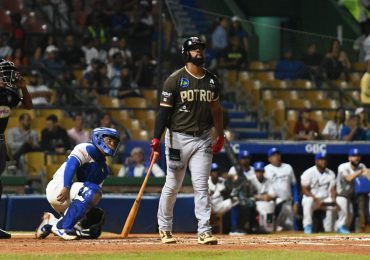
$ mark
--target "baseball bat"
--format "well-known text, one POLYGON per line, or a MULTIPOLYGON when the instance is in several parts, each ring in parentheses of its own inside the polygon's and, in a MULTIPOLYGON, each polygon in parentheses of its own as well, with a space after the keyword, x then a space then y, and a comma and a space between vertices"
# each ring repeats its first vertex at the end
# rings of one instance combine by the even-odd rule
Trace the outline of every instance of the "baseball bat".
POLYGON ((121 237, 126 238, 127 238, 130 232, 135 220, 139 207, 143 194, 153 166, 157 159, 159 155, 159 153, 155 151, 151 162, 145 177, 138 194, 135 200, 127 218, 124 226, 121 232, 121 237))

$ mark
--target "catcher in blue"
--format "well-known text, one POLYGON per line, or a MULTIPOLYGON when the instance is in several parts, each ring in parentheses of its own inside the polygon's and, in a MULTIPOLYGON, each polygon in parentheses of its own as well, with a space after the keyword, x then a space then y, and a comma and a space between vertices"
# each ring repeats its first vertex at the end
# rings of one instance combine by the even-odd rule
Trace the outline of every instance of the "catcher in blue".
POLYGON ((67 161, 61 165, 54 175, 52 180, 48 184, 46 190, 47 200, 54 209, 61 217, 57 219, 52 213, 45 212, 42 219, 42 222, 36 231, 36 238, 43 239, 52 233, 66 240, 73 240, 79 238, 96 238, 100 236, 102 227, 104 220, 104 211, 96 207, 102 196, 101 187, 109 172, 106 162, 106 156, 114 156, 119 145, 120 136, 117 130, 103 127, 92 130, 92 143, 82 143, 76 146, 68 157, 67 161), (76 182, 72 181, 76 175, 76 182))

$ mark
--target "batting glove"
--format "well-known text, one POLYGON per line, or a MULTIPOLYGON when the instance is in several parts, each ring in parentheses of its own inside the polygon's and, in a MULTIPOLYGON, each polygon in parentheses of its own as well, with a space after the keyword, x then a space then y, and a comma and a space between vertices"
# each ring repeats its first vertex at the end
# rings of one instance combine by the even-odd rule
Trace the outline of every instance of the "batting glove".
POLYGON ((151 152, 150 161, 152 161, 153 156, 154 158, 154 153, 157 152, 159 156, 160 154, 160 140, 156 138, 153 138, 151 141, 151 152))
POLYGON ((213 148, 213 153, 215 154, 219 153, 222 149, 224 144, 225 138, 222 134, 221 136, 218 136, 215 143, 213 145, 212 150, 213 148))

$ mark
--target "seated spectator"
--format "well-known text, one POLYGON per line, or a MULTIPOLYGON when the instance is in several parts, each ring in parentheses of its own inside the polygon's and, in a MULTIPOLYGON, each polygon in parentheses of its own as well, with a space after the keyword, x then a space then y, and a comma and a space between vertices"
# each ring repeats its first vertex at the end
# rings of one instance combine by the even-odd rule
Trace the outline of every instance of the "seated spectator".
POLYGON ((317 52, 317 47, 316 43, 310 43, 305 54, 304 54, 302 58, 302 62, 307 66, 312 69, 318 69, 321 63, 322 59, 323 58, 321 54, 317 52))
POLYGON ((41 105, 50 105, 50 103, 52 92, 45 84, 40 84, 40 76, 37 70, 32 70, 29 76, 29 83, 27 86, 27 88, 32 98, 32 102, 34 106, 41 105))
MULTIPOLYGON (((367 63, 367 70, 364 74, 361 79, 360 85, 361 89, 361 103, 364 105, 370 106, 370 60, 367 63)), ((370 56, 370 54, 368 55, 370 56)), ((370 57, 368 58, 370 59, 370 57)))
POLYGON ((356 114, 359 118, 360 123, 360 127, 364 129, 366 132, 369 128, 368 117, 366 112, 364 108, 362 107, 358 107, 355 111, 355 116, 356 114))
POLYGON ((347 125, 343 126, 343 127, 340 133, 340 140, 349 141, 357 141, 366 140, 366 132, 361 126, 360 117, 356 115, 351 115, 348 120, 347 125))
POLYGON ((60 153, 64 154, 68 150, 71 148, 70 143, 70 141, 66 130, 58 125, 58 119, 56 115, 52 114, 47 117, 46 122, 46 128, 42 130, 41 137, 41 147, 43 151, 50 152, 60 153))
POLYGON ((322 138, 326 140, 339 140, 340 138, 340 133, 346 121, 346 114, 344 109, 342 108, 338 108, 335 114, 334 120, 329 120, 326 124, 322 132, 322 138))
MULTIPOLYGON (((115 85, 115 84, 112 82, 120 77, 121 71, 123 67, 122 62, 123 64, 122 58, 122 54, 121 56, 120 52, 118 52, 114 54, 113 53, 112 60, 107 66, 108 70, 108 77, 111 81, 112 83, 110 84, 114 85, 115 85)), ((116 85, 118 85, 120 85, 117 83, 116 85)))
POLYGON ((220 55, 219 64, 220 67, 226 69, 241 69, 246 67, 247 59, 246 54, 244 50, 240 44, 242 44, 237 36, 234 36, 230 38, 230 40, 229 47, 222 51, 220 55))
POLYGON ((65 38, 64 42, 65 46, 61 53, 61 57, 64 62, 64 64, 71 68, 80 68, 85 65, 85 55, 81 48, 77 46, 76 46, 74 37, 72 34, 68 34, 65 38))
POLYGON ((61 78, 61 75, 63 71, 63 66, 62 62, 58 59, 58 55, 59 49, 54 45, 50 45, 46 47, 45 52, 45 56, 41 61, 41 65, 45 68, 56 78, 61 78))
MULTIPOLYGON (((124 165, 123 165, 118 174, 119 177, 145 177, 145 175, 150 165, 150 161, 145 161, 144 154, 143 150, 141 148, 137 147, 133 149, 132 149, 130 157, 126 158, 124 165)), ((156 177, 163 177, 166 175, 165 174, 161 168, 155 163, 150 174, 156 177)))
POLYGON ((230 196, 230 191, 225 185, 225 179, 220 176, 219 167, 217 163, 212 163, 210 175, 208 182, 210 198, 211 202, 212 210, 213 213, 222 215, 230 210, 239 203, 238 199, 236 197, 232 198, 230 196))
POLYGON ((323 222, 325 232, 332 232, 334 228, 334 212, 333 208, 336 200, 336 189, 335 182, 336 184, 335 174, 333 171, 327 168, 328 163, 327 158, 327 153, 322 152, 315 155, 315 165, 303 172, 301 179, 301 185, 303 196, 302 200, 303 214, 303 221, 304 233, 309 234, 313 233, 313 212, 316 210, 321 209, 326 211, 326 215, 323 222))
POLYGON ((37 134, 34 130, 31 129, 31 124, 32 120, 30 115, 26 113, 19 115, 19 126, 9 129, 7 143, 10 149, 14 160, 18 163, 19 159, 23 154, 34 151, 39 151, 40 147, 37 134))
POLYGON ((317 139, 319 132, 319 130, 318 125, 316 121, 311 119, 310 116, 310 112, 308 109, 304 109, 300 111, 298 119, 294 127, 294 139, 297 140, 312 140, 317 139))
POLYGON ((272 181, 264 177, 265 168, 265 164, 262 162, 256 162, 252 165, 255 171, 255 175, 252 177, 251 182, 254 186, 256 191, 254 198, 256 201, 256 207, 259 217, 258 216, 259 221, 259 225, 258 233, 273 232, 274 230, 274 225, 275 203, 275 199, 277 195, 274 190, 272 181))
POLYGON ((132 78, 132 74, 131 70, 127 67, 123 67, 119 78, 117 76, 111 83, 111 87, 117 88, 117 90, 114 89, 110 90, 110 95, 114 97, 117 97, 121 99, 127 97, 137 97, 142 96, 142 95, 137 85, 133 80, 132 78))
POLYGON ((286 49, 283 54, 283 58, 277 62, 275 69, 275 77, 276 79, 285 80, 290 80, 302 78, 304 77, 305 71, 303 64, 299 61, 294 59, 293 55, 293 51, 290 49, 286 49))
POLYGON ((126 39, 123 37, 122 37, 119 39, 116 38, 118 37, 113 37, 117 42, 117 46, 112 46, 112 48, 110 48, 108 53, 111 61, 115 53, 120 53, 122 58, 122 65, 129 66, 131 66, 133 61, 132 60, 132 54, 131 50, 127 47, 126 39))
POLYGON ((343 78, 343 79, 347 79, 348 77, 347 73, 351 66, 348 58, 345 52, 341 51, 339 41, 335 39, 332 43, 331 47, 322 62, 321 67, 321 71, 324 77, 330 80, 335 80, 343 78))
POLYGON ((112 118, 110 114, 108 113, 106 113, 101 117, 100 122, 99 128, 100 127, 105 127, 112 128, 116 128, 113 122, 112 123, 112 118))
POLYGON ((76 114, 74 117, 74 127, 68 130, 67 133, 73 145, 74 146, 78 144, 87 142, 91 140, 90 133, 88 130, 84 129, 84 122, 83 115, 81 114, 76 114))
POLYGON ((7 43, 7 38, 4 34, 0 36, 0 59, 5 59, 9 60, 11 58, 13 51, 13 50, 7 43))

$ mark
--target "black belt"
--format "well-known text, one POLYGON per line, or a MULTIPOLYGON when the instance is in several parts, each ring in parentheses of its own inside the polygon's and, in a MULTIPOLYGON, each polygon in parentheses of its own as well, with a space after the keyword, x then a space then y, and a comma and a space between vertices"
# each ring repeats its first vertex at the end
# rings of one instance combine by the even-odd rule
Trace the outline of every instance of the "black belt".
POLYGON ((207 132, 209 131, 207 130, 203 130, 201 131, 189 131, 183 132, 184 134, 189 135, 194 137, 198 137, 201 136, 207 132))

